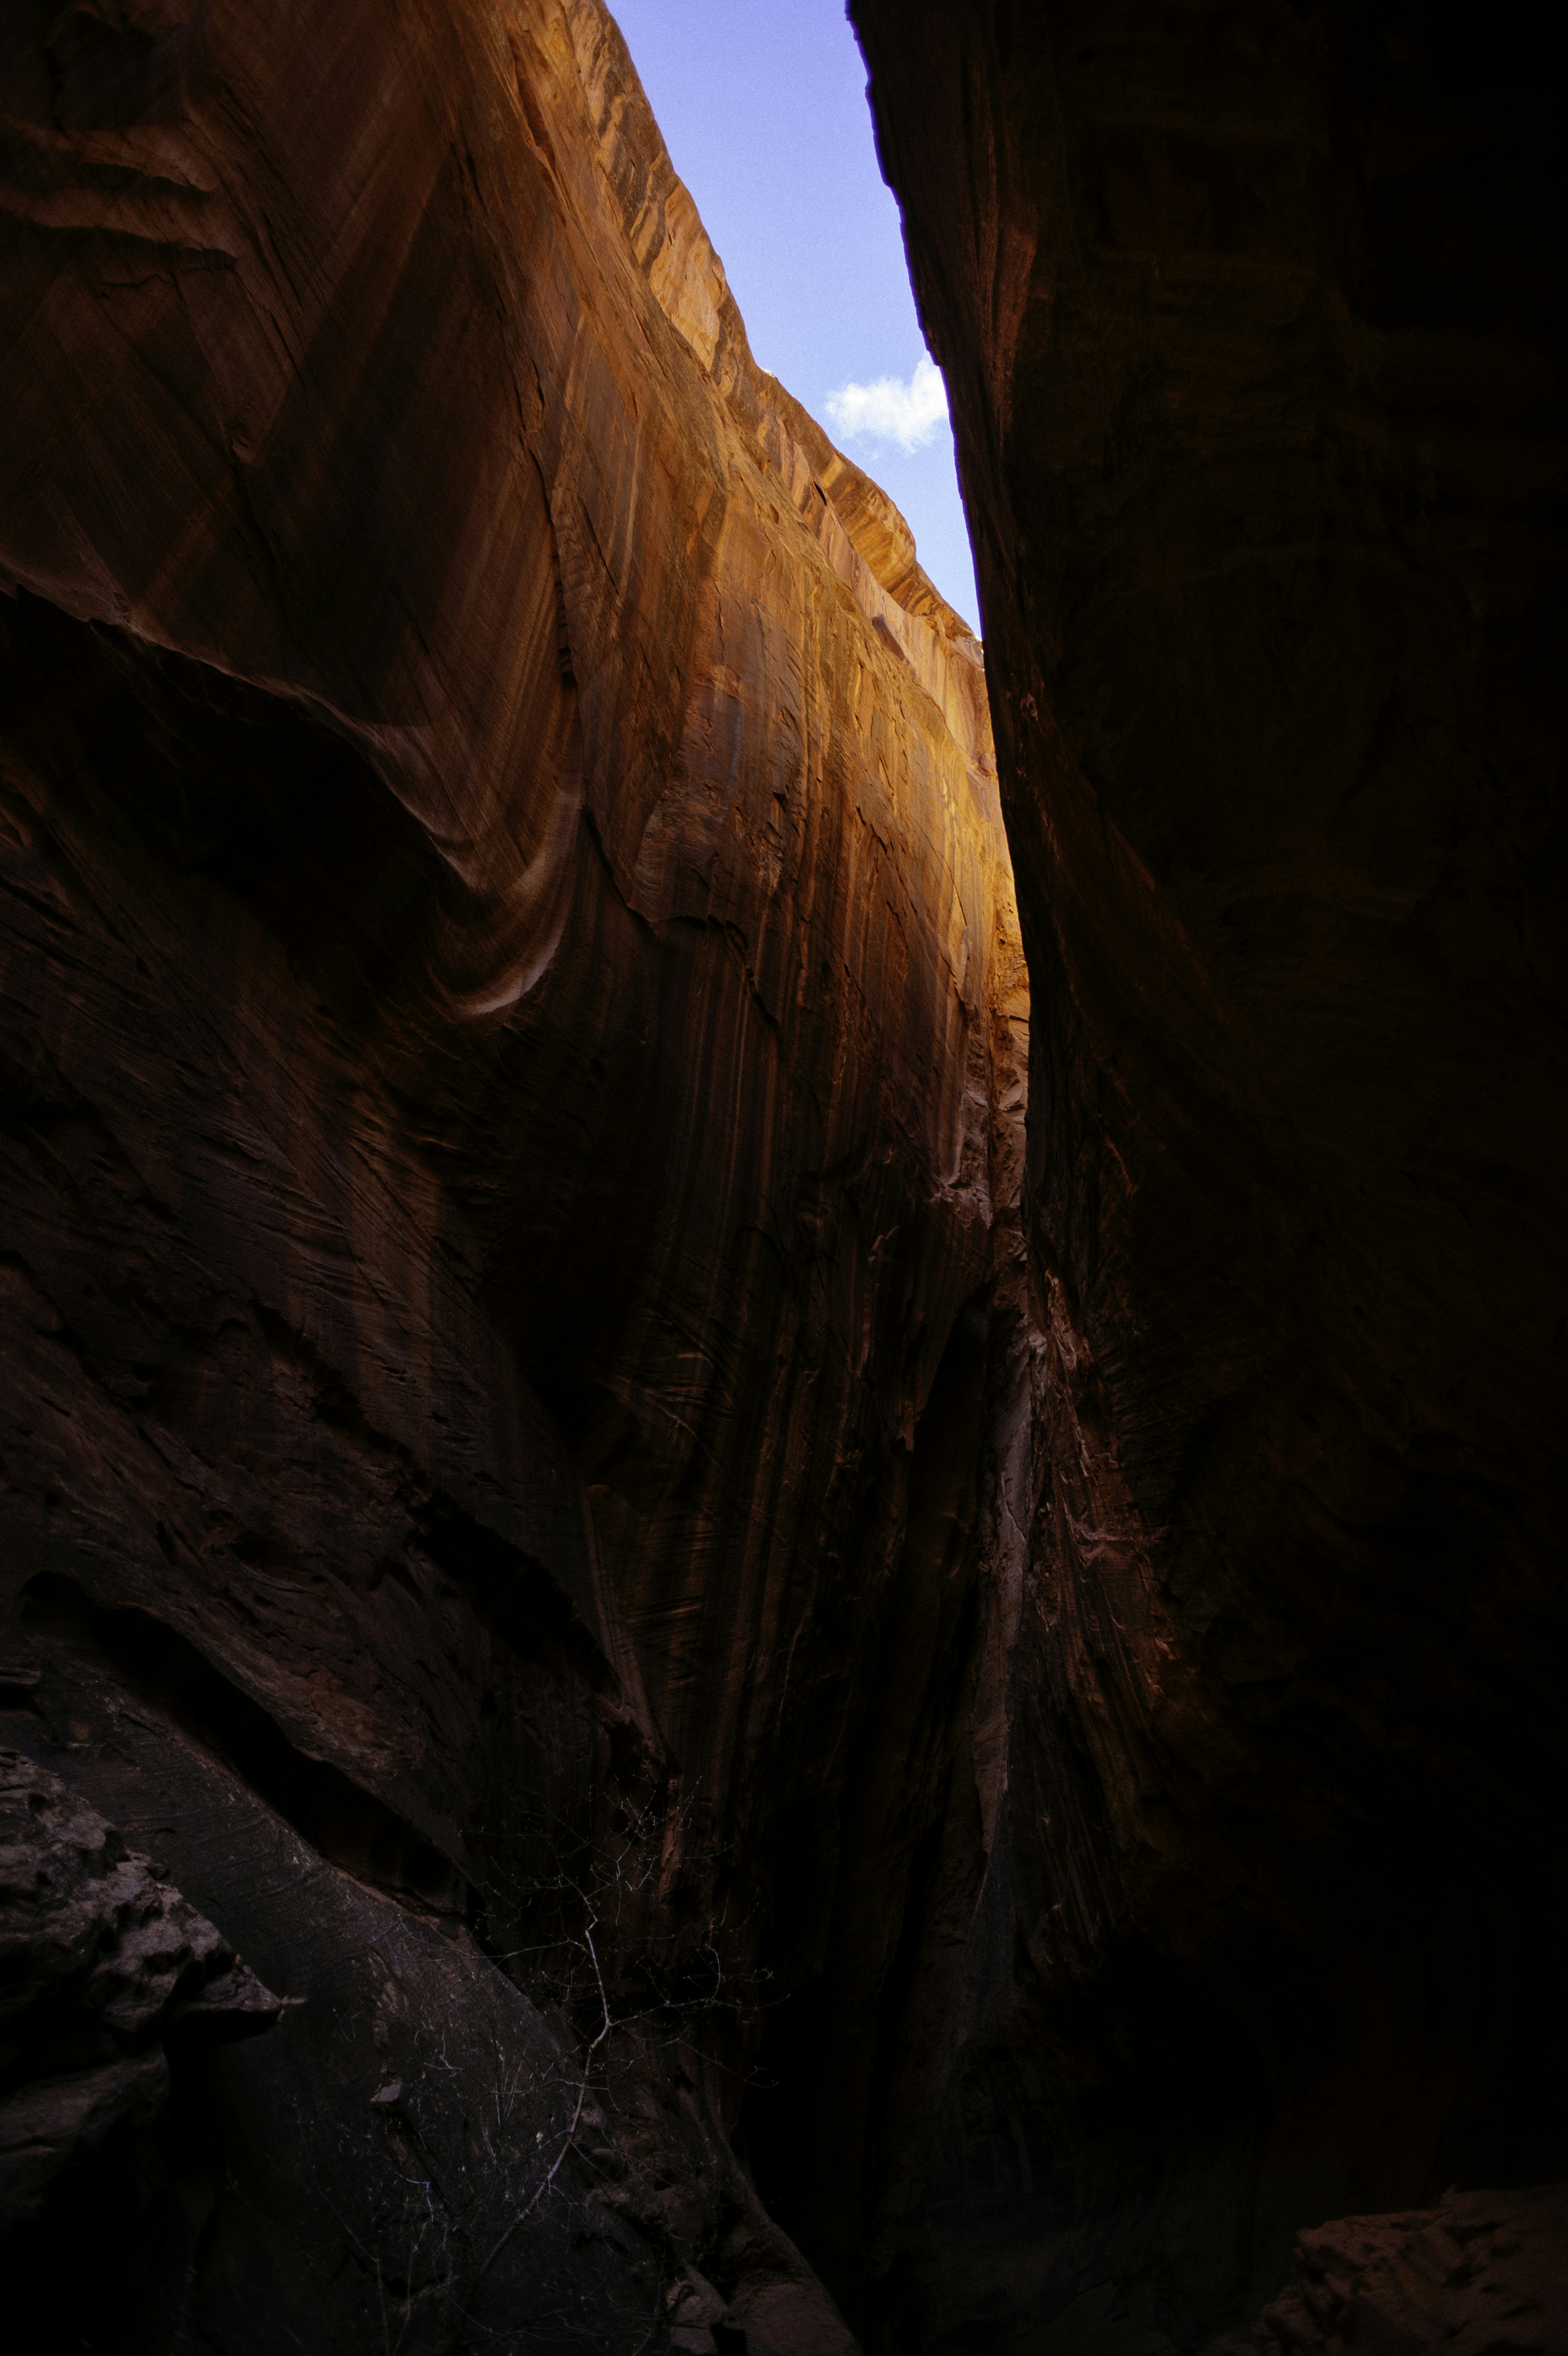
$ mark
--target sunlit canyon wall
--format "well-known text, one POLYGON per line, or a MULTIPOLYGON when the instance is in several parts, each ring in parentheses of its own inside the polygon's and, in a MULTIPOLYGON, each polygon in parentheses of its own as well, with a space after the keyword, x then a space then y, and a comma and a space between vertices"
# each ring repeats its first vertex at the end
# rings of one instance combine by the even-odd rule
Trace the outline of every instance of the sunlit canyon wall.
POLYGON ((749 2094, 784 2099, 791 2016, 833 1985, 817 2066, 862 2116, 921 2101, 905 2064, 945 2013, 1001 1783, 1004 1650, 1029 1510, 1029 1332, 1019 1225, 1028 1001, 977 644, 924 580, 902 519, 752 359, 723 277, 607 16, 598 5, 133 6, 6 17, 0 623, 5 641, 3 991, 5 1678, 17 2031, 5 2051, 14 2274, 69 2344, 380 2350, 681 2346, 848 2347, 848 2332, 743 2169, 749 2094))

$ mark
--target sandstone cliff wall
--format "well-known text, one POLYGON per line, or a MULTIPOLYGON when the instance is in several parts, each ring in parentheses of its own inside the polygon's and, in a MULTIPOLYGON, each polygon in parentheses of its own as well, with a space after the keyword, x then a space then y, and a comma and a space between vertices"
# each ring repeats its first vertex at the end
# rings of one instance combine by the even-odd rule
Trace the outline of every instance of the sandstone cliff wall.
POLYGON ((174 2110, 118 2141, 96 2291, 72 2281, 69 2201, 25 2262, 92 2345, 137 2318, 225 2349, 449 2346, 460 2315, 491 2345, 643 2347, 665 2329, 748 2330, 752 2350, 849 2345, 810 2271, 761 2207, 732 2147, 790 2154, 799 2088, 742 2100, 760 2051, 849 2087, 840 2173, 857 2187, 916 2109, 1001 1799, 1007 1647, 1030 1506, 1029 1332, 1019 1220, 1028 997, 977 646, 921 574, 903 519, 750 357, 740 317, 608 16, 592 0, 249 7, 135 0, 5 23, 0 463, 5 836, 0 1012, 7 1736, 121 1827, 293 2004, 269 2035, 177 2072, 174 2110))
MULTIPOLYGON (((1015 1673, 1006 1879, 993 1853, 994 1963, 901 2255, 909 2345, 960 2348, 980 2312, 1008 2348, 1186 2349, 1278 2289, 1296 2226, 1565 2173, 1568 2068, 1552 1963, 1563 1943, 1563 1294, 1561 159, 1541 30, 1520 9, 1486 19, 1424 6, 1166 8, 852 0, 926 329, 947 377, 976 553, 1003 788, 1033 986, 1027 1226, 1048 1341, 1039 1433, 1047 1456, 1015 1673)), ((1555 2344, 1536 2308, 1517 2344, 1555 2344)))

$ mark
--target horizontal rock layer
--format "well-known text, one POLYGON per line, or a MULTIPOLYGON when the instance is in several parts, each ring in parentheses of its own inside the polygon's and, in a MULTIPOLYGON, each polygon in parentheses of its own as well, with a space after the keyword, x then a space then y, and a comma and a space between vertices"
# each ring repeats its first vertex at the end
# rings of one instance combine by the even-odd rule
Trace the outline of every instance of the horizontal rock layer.
POLYGON ((743 2331, 755 2352, 850 2345, 829 2298, 752 2189, 786 2180, 809 2108, 796 2022, 853 2099, 852 2173, 904 2150, 999 1807, 1005 1651, 1030 1500, 1029 1322, 1018 1216, 1028 1004, 978 647, 921 573, 903 519, 752 358, 720 266, 667 157, 618 35, 596 0, 525 0, 495 9, 312 0, 282 24, 235 5, 140 0, 5 29, 0 402, 4 844, 0 1026, 7 1736, 155 1855, 293 2009, 277 2032, 193 2075, 148 2198, 197 2222, 139 2299, 214 2348, 444 2346, 464 2314, 496 2345, 639 2349, 667 2329, 743 2331))
POLYGON ((1542 28, 1521 9, 1479 22, 1439 7, 1113 6, 1093 0, 852 0, 926 330, 946 374, 977 562, 1000 770, 1033 989, 1026 1225, 1047 1344, 1039 1436, 1047 1459, 1013 1676, 1005 1884, 994 1852, 995 1964, 918 2203, 882 2260, 907 2286, 903 2346, 1022 2350, 1194 2348, 1277 2290, 1299 2225, 1568 2172, 1568 2056, 1553 1980, 1563 1933, 1563 1053, 1562 165, 1542 28))

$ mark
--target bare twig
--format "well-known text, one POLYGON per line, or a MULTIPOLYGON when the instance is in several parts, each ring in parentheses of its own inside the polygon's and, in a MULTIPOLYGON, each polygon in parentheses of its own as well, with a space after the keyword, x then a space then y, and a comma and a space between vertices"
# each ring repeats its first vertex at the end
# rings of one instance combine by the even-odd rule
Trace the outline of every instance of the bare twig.
POLYGON ((552 2186, 569 2150, 572 2148, 589 2092, 592 2057, 611 2033, 613 2024, 592 1933, 597 1926, 597 1915, 590 1915, 582 1943, 591 1960, 598 1987, 602 2017, 600 2028, 586 2051, 578 2086, 576 2104, 571 2121, 561 2139, 560 2147, 549 2170, 527 2205, 513 2217, 477 2271, 476 2281, 485 2276, 519 2226, 533 2213, 552 2186))

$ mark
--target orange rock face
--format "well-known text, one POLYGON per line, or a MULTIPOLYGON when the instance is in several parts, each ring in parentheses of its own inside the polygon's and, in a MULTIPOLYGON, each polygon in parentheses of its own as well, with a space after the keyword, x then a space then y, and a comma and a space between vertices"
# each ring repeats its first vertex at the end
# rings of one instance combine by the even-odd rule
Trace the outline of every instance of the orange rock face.
POLYGON ((166 2188, 115 2240, 117 2316, 170 2298, 221 2347, 440 2345, 458 2308, 510 2345, 636 2347, 683 2314, 763 2350, 850 2344, 811 2272, 761 2207, 730 2146, 773 1998, 796 1995, 876 2115, 898 2118, 900 2071, 942 2010, 1000 1794, 1000 1655, 1029 1503, 1028 1327, 1018 1225, 1028 1002, 978 647, 922 575, 902 519, 750 356, 733 301, 606 14, 591 0, 257 11, 142 0, 7 30, 0 520, 4 600, 5 1569, 12 1740, 127 1829, 296 2008, 179 2094, 161 2166, 203 2182, 205 2241, 166 2188))

